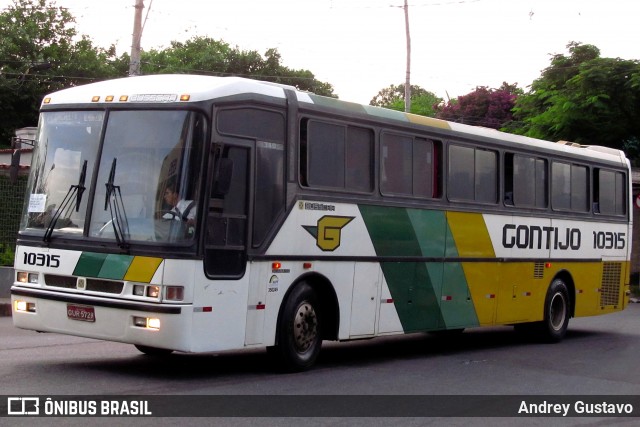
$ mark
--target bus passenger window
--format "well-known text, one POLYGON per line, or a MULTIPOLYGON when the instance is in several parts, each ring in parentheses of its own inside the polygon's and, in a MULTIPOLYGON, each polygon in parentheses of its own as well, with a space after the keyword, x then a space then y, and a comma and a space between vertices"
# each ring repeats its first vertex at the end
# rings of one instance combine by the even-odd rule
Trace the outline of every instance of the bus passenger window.
POLYGON ((547 172, 547 160, 517 154, 505 153, 505 186, 504 201, 505 205, 510 206, 533 208, 547 208, 547 187, 548 183, 547 172))
POLYGON ((300 125, 300 184, 304 186, 322 188, 361 192, 370 192, 373 188, 373 178, 374 138, 373 133, 370 129, 342 124, 325 122, 317 120, 303 119, 300 125))
POLYGON ((423 198, 436 198, 440 196, 440 190, 438 169, 439 161, 439 142, 423 138, 385 133, 382 137, 381 191, 387 194, 405 195, 423 198))
POLYGON ((555 210, 568 210, 576 212, 589 212, 588 175, 588 169, 584 166, 558 162, 552 162, 552 179, 553 183, 552 194, 552 208, 555 210))
POLYGON ((455 145, 449 145, 449 174, 448 183, 449 187, 448 194, 451 199, 465 201, 473 201, 485 203, 496 203, 498 194, 498 175, 497 152, 493 151, 455 145))
POLYGON ((624 173, 601 169, 597 169, 594 178, 594 191, 593 195, 594 201, 594 213, 598 213, 604 215, 626 215, 626 181, 624 173))

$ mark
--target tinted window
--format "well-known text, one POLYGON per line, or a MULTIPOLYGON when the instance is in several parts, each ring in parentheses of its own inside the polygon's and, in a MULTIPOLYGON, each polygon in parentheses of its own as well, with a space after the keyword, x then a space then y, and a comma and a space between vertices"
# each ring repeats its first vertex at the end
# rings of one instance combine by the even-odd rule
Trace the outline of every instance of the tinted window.
POLYGON ((264 240, 268 232, 280 213, 284 208, 284 146, 281 144, 257 141, 257 160, 255 202, 255 208, 253 238, 253 242, 254 246, 259 246, 264 240))
POLYGON ((388 194, 408 195, 428 198, 439 197, 436 175, 437 171, 437 147, 440 143, 432 140, 404 135, 385 133, 382 137, 381 189, 383 193, 388 194))
POLYGON ((313 187, 318 187, 367 192, 373 190, 373 133, 370 129, 314 120, 304 119, 301 123, 300 150, 300 172, 302 185, 313 187))
POLYGON ((475 200, 477 201, 495 203, 497 200, 498 176, 497 171, 497 154, 491 151, 475 149, 475 200))
POLYGON ((626 211, 626 181, 624 173, 598 169, 596 173, 594 184, 594 200, 596 208, 596 212, 605 215, 625 215, 626 211))
POLYGON ((455 145, 449 146, 449 188, 448 193, 450 198, 453 199, 493 203, 497 202, 498 175, 497 158, 497 153, 493 151, 481 149, 477 149, 455 145))
POLYGON ((241 136, 270 141, 284 141, 285 135, 285 125, 284 116, 277 112, 252 108, 239 108, 237 109, 228 109, 220 111, 217 116, 217 125, 218 131, 222 134, 241 136))
POLYGON ((310 121, 308 128, 308 174, 307 178, 309 186, 334 187, 341 188, 345 188, 345 149, 346 127, 317 121, 310 121))
POLYGON ((528 207, 545 208, 547 205, 547 188, 548 184, 547 171, 547 161, 527 156, 507 153, 505 157, 505 194, 504 196, 505 204, 520 207, 528 207))
POLYGON ((413 151, 412 146, 413 138, 406 136, 390 134, 384 134, 382 140, 382 170, 381 189, 383 193, 412 195, 413 177, 412 171, 413 159, 412 160, 413 151))
POLYGON ((588 170, 585 166, 554 162, 552 165, 552 207, 556 210, 568 210, 580 212, 585 212, 589 211, 588 182, 588 170))

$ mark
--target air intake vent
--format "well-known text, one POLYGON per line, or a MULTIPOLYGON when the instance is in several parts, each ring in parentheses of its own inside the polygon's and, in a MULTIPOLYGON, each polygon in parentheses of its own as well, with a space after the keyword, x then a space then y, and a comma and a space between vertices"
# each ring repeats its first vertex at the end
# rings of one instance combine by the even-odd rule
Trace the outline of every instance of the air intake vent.
POLYGON ((534 279, 542 279, 544 275, 544 267, 545 263, 543 262, 536 262, 534 265, 534 270, 533 275, 534 279))
POLYGON ((601 306, 615 306, 619 304, 621 276, 622 268, 622 263, 605 262, 603 265, 602 281, 601 288, 601 300, 600 302, 601 306))
POLYGON ((55 275, 49 274, 45 274, 44 277, 46 286, 58 287, 65 288, 75 289, 76 287, 77 277, 55 275))
POLYGON ((91 291, 98 292, 102 292, 116 294, 120 294, 123 289, 123 282, 116 281, 112 281, 96 279, 86 279, 86 290, 91 291))
POLYGON ((122 281, 115 281, 89 278, 80 280, 84 280, 84 286, 78 286, 78 278, 73 276, 63 276, 59 275, 45 274, 45 282, 46 286, 72 289, 76 289, 114 294, 119 294, 122 292, 124 284, 122 281))

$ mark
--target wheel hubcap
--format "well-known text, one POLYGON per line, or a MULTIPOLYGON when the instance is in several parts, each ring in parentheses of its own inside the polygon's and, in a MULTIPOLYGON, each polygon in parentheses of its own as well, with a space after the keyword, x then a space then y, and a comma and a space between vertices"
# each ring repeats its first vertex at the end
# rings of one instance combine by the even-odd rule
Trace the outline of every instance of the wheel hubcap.
POLYGON ((561 329, 563 325, 565 320, 567 307, 564 295, 561 293, 556 293, 553 297, 551 301, 550 308, 550 316, 549 316, 552 328, 557 331, 561 329))
POLYGON ((307 351, 312 346, 316 339, 317 335, 317 316, 312 305, 305 301, 297 308, 294 324, 294 343, 298 352, 303 353, 307 351))

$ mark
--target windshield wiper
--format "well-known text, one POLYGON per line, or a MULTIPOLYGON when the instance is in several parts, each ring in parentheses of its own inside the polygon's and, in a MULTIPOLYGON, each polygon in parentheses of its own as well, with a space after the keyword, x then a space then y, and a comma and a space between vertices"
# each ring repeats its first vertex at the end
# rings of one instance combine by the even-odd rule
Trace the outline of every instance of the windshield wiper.
POLYGON ((129 246, 124 235, 129 235, 128 221, 121 194, 120 187, 114 184, 117 160, 118 159, 114 157, 108 179, 106 183, 105 212, 109 208, 115 238, 117 243, 121 248, 126 250, 129 246))
POLYGON ((87 170, 87 160, 85 160, 81 169, 79 180, 77 185, 71 185, 60 206, 60 207, 52 217, 43 237, 43 241, 47 243, 51 241, 51 236, 56 225, 63 213, 71 207, 75 198, 75 209, 78 213, 83 193, 85 190, 86 168, 87 170))
POLYGON ((85 190, 86 189, 84 185, 86 177, 87 161, 85 160, 82 167, 78 185, 76 186, 77 188, 76 207, 76 212, 80 211, 79 210, 83 194, 85 190))

